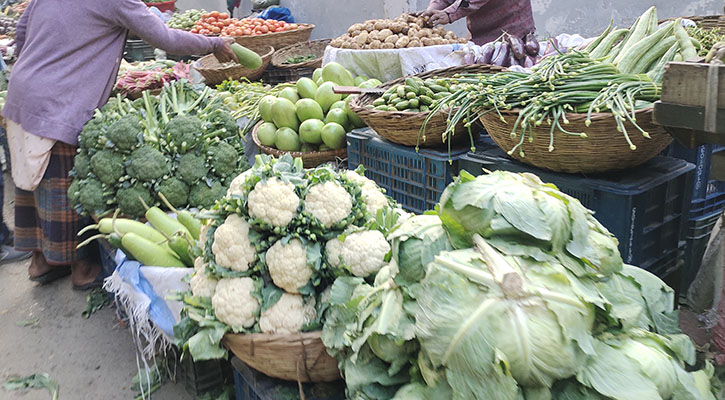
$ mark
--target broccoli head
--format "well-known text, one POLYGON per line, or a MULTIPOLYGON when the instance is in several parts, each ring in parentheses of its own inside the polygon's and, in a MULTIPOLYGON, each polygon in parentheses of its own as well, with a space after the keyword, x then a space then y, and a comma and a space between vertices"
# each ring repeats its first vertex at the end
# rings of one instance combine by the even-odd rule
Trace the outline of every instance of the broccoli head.
POLYGON ((88 176, 90 172, 90 158, 87 152, 81 150, 75 157, 74 161, 74 165, 76 176, 76 178, 80 179, 84 178, 88 176))
POLYGON ((209 208, 215 204, 217 200, 221 199, 226 193, 226 187, 218 181, 213 181, 210 187, 206 182, 202 181, 191 188, 188 201, 191 206, 197 207, 203 209, 209 208))
POLYGON ((140 184, 136 184, 130 187, 119 189, 116 194, 116 199, 120 208, 120 212, 124 215, 132 217, 138 217, 144 215, 146 209, 143 204, 139 199, 139 196, 147 205, 153 203, 153 198, 150 193, 149 189, 140 184))
POLYGON ((180 179, 175 177, 171 177, 162 181, 156 188, 156 193, 162 193, 173 207, 183 207, 188 203, 189 186, 180 179))
POLYGON ((91 158, 90 161, 91 170, 101 182, 107 185, 112 185, 118 182, 120 178, 124 175, 124 159, 122 155, 107 149, 96 152, 91 158))
POLYGON ((74 179, 68 189, 67 193, 70 205, 74 207, 79 203, 81 185, 82 181, 78 179, 74 179))
POLYGON ((85 180, 81 181, 78 197, 78 201, 85 212, 97 215, 103 213, 107 207, 107 198, 102 182, 92 177, 85 180))
POLYGON ((161 178, 169 173, 169 165, 166 156, 158 150, 149 146, 141 146, 132 152, 128 160, 127 172, 130 177, 143 181, 150 181, 161 178))
POLYGON ((201 120, 195 116, 185 115, 178 115, 173 117, 166 126, 166 133, 172 143, 174 143, 178 152, 184 153, 196 145, 203 132, 203 125, 201 120))
POLYGON ((220 178, 224 178, 235 172, 237 170, 237 166, 240 156, 235 148, 227 142, 219 142, 209 148, 208 154, 211 167, 215 174, 220 178))
POLYGON ((143 135, 143 128, 140 122, 139 116, 136 114, 127 114, 109 126, 106 132, 106 136, 114 145, 118 149, 122 151, 129 151, 136 147, 140 143, 140 139, 143 135))
POLYGON ((238 136, 240 129, 236 121, 230 113, 224 110, 218 110, 214 115, 212 123, 215 129, 224 129, 226 133, 222 136, 226 138, 238 136))
POLYGON ((207 166, 205 157, 194 153, 187 153, 180 157, 177 170, 180 178, 189 185, 192 185, 200 179, 206 177, 209 171, 207 166))
POLYGON ((78 139, 80 147, 87 150, 90 149, 101 149, 105 147, 106 139, 103 133, 103 129, 101 119, 95 118, 86 123, 81 131, 78 139))

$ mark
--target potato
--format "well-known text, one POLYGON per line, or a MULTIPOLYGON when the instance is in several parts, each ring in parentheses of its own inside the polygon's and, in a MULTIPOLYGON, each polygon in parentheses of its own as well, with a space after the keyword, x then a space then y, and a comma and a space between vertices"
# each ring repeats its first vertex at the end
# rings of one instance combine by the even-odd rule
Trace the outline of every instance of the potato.
POLYGON ((403 27, 400 33, 406 35, 408 35, 409 29, 409 27, 407 26, 403 26, 403 27))
POLYGON ((420 44, 421 42, 423 46, 429 46, 433 45, 433 39, 425 37, 420 39, 420 44))
POLYGON ((341 38, 335 38, 337 39, 333 39, 330 43, 330 46, 338 48, 340 48, 344 42, 341 38))
POLYGON ((418 19, 415 23, 419 28, 424 28, 426 26, 426 22, 422 19, 418 19))
POLYGON ((433 45, 441 45, 448 44, 444 39, 438 38, 432 38, 434 39, 429 39, 432 41, 433 45))
POLYGON ((440 36, 445 36, 446 32, 446 30, 442 27, 438 26, 438 27, 433 28, 433 33, 440 36))
POLYGON ((373 23, 366 23, 363 30, 370 32, 374 30, 375 30, 374 25, 373 23))
POLYGON ((405 48, 408 44, 410 41, 409 37, 405 36, 401 36, 395 43, 395 47, 399 49, 401 48, 405 48))
POLYGON ((454 33, 449 31, 449 32, 446 33, 444 37, 447 39, 453 39, 455 38, 455 34, 454 33))
POLYGON ((352 41, 354 42, 351 42, 351 49, 362 49, 362 45, 360 43, 356 42, 352 41))
POLYGON ((421 43, 419 40, 415 39, 411 39, 406 47, 408 48, 421 47, 421 43))
POLYGON ((355 37, 355 41, 361 45, 363 45, 367 43, 370 35, 369 36, 368 32, 362 32, 357 36, 355 37))
POLYGON ((418 34, 419 32, 417 28, 410 28, 407 34, 407 36, 411 37, 418 38, 418 34))
POLYGON ((372 49, 381 49, 382 47, 382 42, 379 40, 374 40, 369 44, 369 48, 372 49))
POLYGON ((385 41, 389 36, 393 35, 392 31, 389 29, 385 29, 381 30, 378 36, 378 39, 382 41, 385 41))
POLYGON ((401 23, 394 23, 390 25, 390 28, 393 32, 394 33, 398 34, 403 32, 404 29, 407 28, 405 24, 401 23))
POLYGON ((396 43, 397 39, 396 35, 390 35, 382 42, 385 43, 390 43, 394 45, 396 43))
POLYGON ((374 29, 379 31, 385 29, 383 21, 376 21, 374 25, 374 29))
POLYGON ((348 32, 349 33, 351 33, 355 31, 360 31, 363 27, 363 25, 359 23, 356 23, 349 27, 348 32))
POLYGON ((468 39, 466 38, 459 38, 457 42, 461 44, 465 44, 468 43, 468 39))
POLYGON ((383 43, 381 47, 383 49, 394 49, 395 47, 393 43, 383 43))

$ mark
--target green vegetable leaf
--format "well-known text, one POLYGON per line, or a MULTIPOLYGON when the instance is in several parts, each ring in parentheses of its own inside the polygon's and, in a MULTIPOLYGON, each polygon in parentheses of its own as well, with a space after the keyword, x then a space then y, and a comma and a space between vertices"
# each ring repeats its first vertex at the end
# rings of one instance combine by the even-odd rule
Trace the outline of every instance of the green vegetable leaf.
POLYGON ((46 389, 50 394, 52 400, 58 400, 59 392, 59 386, 57 382, 46 373, 34 374, 24 377, 10 378, 3 384, 3 388, 8 391, 12 391, 26 389, 46 389))

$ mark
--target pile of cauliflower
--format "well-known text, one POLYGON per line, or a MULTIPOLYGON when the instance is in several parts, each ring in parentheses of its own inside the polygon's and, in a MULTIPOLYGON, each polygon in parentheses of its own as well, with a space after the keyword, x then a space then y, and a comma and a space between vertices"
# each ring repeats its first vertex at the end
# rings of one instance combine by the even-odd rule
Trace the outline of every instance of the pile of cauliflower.
POLYGON ((321 329, 323 313, 327 306, 332 282, 339 276, 371 277, 388 262, 391 248, 379 224, 384 215, 394 215, 396 220, 403 214, 373 181, 354 171, 337 172, 327 167, 305 170, 300 160, 285 156, 278 159, 260 154, 253 167, 233 180, 226 195, 209 211, 207 223, 203 227, 199 244, 200 255, 195 261, 195 271, 190 281, 193 298, 204 300, 211 306, 207 317, 223 323, 232 332, 251 333, 255 332, 283 334, 321 329))

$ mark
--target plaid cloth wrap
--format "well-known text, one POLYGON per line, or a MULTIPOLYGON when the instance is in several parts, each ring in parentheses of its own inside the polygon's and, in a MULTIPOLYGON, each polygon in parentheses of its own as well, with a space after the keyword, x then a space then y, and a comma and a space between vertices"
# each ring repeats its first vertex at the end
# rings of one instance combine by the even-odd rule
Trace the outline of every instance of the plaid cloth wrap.
POLYGON ((67 191, 72 181, 68 174, 73 167, 76 147, 57 141, 52 150, 48 167, 38 188, 33 193, 16 188, 15 199, 15 247, 20 250, 29 251, 42 251, 49 265, 67 265, 88 255, 85 247, 77 251, 76 247, 79 242, 77 232, 89 223, 89 219, 79 216, 68 201, 67 191))

